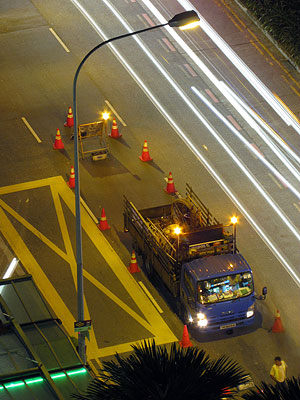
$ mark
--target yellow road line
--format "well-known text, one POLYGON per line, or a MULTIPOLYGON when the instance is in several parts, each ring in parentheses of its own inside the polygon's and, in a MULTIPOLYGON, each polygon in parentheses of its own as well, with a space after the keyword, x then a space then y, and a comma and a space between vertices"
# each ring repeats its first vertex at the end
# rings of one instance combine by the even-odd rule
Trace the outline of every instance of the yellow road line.
POLYGON ((0 195, 5 194, 14 193, 16 192, 25 190, 38 188, 51 185, 57 183, 57 175, 56 177, 52 177, 38 180, 21 183, 13 185, 0 187, 0 195))
POLYGON ((96 356, 99 357, 106 357, 112 355, 116 353, 123 353, 127 352, 132 351, 132 345, 137 345, 141 344, 146 340, 152 340, 154 339, 156 344, 158 345, 176 342, 179 340, 174 335, 172 340, 165 340, 165 338, 159 337, 154 337, 156 338, 151 337, 136 341, 129 342, 127 343, 123 343, 118 345, 110 346, 99 349, 96 356))
MULTIPOLYGON (((251 36, 255 38, 255 39, 261 46, 264 50, 278 65, 286 74, 294 84, 300 88, 300 83, 297 82, 289 72, 282 64, 281 62, 277 60, 275 56, 268 49, 257 37, 248 27, 247 30, 251 36)), ((238 19, 240 23, 241 23, 246 27, 245 23, 244 25, 238 16, 228 4, 223 0, 221 0, 223 4, 226 8, 230 10, 230 12, 234 15, 236 19, 238 19)))
POLYGON ((83 270, 83 276, 87 279, 96 287, 100 290, 109 298, 133 318, 141 325, 150 332, 154 334, 154 335, 157 333, 155 329, 144 319, 141 317, 134 311, 125 303, 121 300, 108 289, 89 273, 84 269, 83 270))
POLYGON ((137 282, 139 283, 139 284, 142 288, 150 300, 158 311, 159 313, 163 313, 163 311, 156 301, 155 300, 149 291, 143 283, 142 281, 137 282))

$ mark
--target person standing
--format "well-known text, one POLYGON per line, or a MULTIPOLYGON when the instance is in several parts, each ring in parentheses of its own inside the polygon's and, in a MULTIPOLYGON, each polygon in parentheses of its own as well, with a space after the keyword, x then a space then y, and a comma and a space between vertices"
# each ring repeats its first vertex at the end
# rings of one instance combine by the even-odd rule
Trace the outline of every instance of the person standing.
POLYGON ((282 358, 278 356, 274 358, 274 362, 275 362, 271 369, 270 374, 272 380, 276 382, 275 387, 278 388, 282 386, 285 386, 285 382, 287 377, 287 364, 281 359, 282 358))

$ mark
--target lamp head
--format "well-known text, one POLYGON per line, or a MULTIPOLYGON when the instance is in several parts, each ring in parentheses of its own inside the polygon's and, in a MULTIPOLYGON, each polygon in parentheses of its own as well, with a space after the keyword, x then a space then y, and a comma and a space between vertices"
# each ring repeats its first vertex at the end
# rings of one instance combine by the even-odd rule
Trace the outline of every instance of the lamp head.
POLYGON ((105 120, 105 121, 109 119, 110 115, 108 112, 103 112, 102 115, 102 119, 105 120))
POLYGON ((232 218, 231 216, 231 222, 234 226, 238 221, 237 217, 233 216, 232 218))
POLYGON ((178 235, 181 233, 181 228, 178 226, 174 228, 174 232, 177 236, 178 235))
POLYGON ((199 25, 200 21, 200 19, 195 11, 191 10, 192 11, 187 11, 177 14, 170 20, 169 19, 168 25, 171 27, 178 27, 181 29, 189 29, 199 25))

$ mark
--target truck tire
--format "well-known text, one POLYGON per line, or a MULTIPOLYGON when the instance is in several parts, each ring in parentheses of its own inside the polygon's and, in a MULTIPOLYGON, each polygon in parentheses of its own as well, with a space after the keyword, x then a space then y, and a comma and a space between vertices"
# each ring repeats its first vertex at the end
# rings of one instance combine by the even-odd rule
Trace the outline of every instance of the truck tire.
POLYGON ((153 266, 151 262, 148 257, 143 257, 143 263, 144 269, 148 277, 151 278, 153 275, 153 266))

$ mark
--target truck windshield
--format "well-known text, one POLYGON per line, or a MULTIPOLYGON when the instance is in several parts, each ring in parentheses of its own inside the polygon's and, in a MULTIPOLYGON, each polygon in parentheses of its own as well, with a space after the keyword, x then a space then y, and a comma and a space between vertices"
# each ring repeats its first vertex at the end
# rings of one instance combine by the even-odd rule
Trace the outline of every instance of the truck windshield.
POLYGON ((251 274, 249 272, 245 272, 211 279, 198 282, 198 301, 203 304, 221 302, 221 301, 232 300, 238 298, 245 297, 253 292, 253 283, 251 274))

